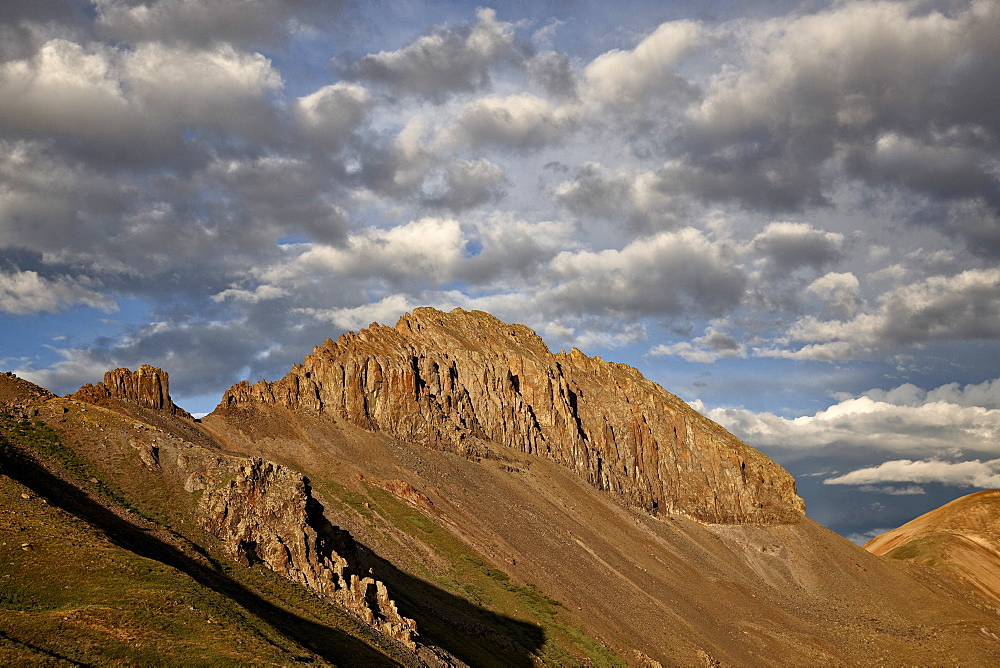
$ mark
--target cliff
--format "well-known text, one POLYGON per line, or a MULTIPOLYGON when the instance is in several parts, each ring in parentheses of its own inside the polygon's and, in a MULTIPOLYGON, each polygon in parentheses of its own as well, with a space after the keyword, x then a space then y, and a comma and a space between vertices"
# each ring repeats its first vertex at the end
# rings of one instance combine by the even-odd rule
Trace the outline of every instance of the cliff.
POLYGON ((299 473, 260 459, 214 459, 207 465, 183 454, 177 464, 190 472, 184 488, 189 491, 204 490, 198 504, 197 515, 200 524, 221 540, 231 557, 247 566, 262 563, 272 570, 311 589, 321 596, 333 598, 368 624, 411 649, 415 648, 416 622, 400 615, 385 586, 372 577, 359 575, 352 558, 357 548, 350 534, 333 526, 325 516, 323 506, 313 495, 308 481, 299 473))
POLYGON ((449 313, 421 307, 402 317, 394 328, 373 324, 361 332, 326 341, 278 382, 238 383, 225 393, 217 411, 232 411, 262 403, 325 415, 402 440, 475 454, 480 443, 489 442, 555 461, 623 501, 654 513, 683 514, 704 522, 764 524, 794 522, 805 512, 791 476, 767 457, 742 442, 627 365, 608 363, 575 350, 552 354, 538 335, 523 325, 510 325, 482 312, 456 309, 449 313))
POLYGON ((104 380, 96 385, 88 384, 82 387, 68 398, 108 407, 116 400, 144 408, 184 417, 192 417, 188 413, 174 404, 169 395, 169 378, 167 373, 159 368, 143 364, 134 372, 126 368, 118 368, 105 373, 104 380))

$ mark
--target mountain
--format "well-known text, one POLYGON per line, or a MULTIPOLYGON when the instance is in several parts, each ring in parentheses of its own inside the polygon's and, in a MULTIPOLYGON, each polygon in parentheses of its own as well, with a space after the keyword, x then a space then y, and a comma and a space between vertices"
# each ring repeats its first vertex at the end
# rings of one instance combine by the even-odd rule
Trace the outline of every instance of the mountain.
POLYGON ((874 554, 915 564, 943 577, 958 589, 969 593, 989 608, 1000 611, 1000 490, 987 490, 964 496, 927 513, 898 528, 871 539, 864 547, 874 554))
POLYGON ((297 662, 415 665, 590 665, 994 663, 1000 658, 1000 622, 994 613, 893 561, 876 557, 808 520, 790 474, 631 368, 572 351, 552 354, 534 332, 478 312, 417 309, 392 327, 376 325, 322 344, 280 380, 235 384, 212 414, 198 421, 172 404, 167 374, 153 367, 113 370, 98 384, 61 399, 10 375, 1 376, 0 493, 12 501, 0 510, 6 540, 0 548, 0 563, 10 564, 0 589, 0 661, 156 662, 288 665, 297 662))

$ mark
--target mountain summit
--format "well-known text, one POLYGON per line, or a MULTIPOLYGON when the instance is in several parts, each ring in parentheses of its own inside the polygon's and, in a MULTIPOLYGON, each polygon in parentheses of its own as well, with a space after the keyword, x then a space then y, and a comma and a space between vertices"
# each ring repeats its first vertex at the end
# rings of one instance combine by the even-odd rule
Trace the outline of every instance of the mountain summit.
POLYGON ((358 427, 439 448, 473 451, 485 442, 555 461, 621 500, 656 513, 683 514, 705 522, 766 524, 796 521, 805 511, 792 477, 778 465, 698 413, 633 368, 586 356, 577 349, 552 355, 540 337, 525 326, 506 324, 486 312, 455 309, 448 314, 431 308, 419 308, 401 318, 394 328, 378 325, 325 342, 278 382, 239 383, 226 392, 220 405, 222 411, 250 403, 277 404, 293 409, 342 417, 358 427))
POLYGON ((10 374, 0 374, 0 533, 0 563, 7 564, 0 588, 0 664, 16 664, 61 658, 81 664, 129 663, 298 664, 443 666, 622 665, 745 665, 996 664, 1000 657, 1000 622, 993 611, 937 577, 875 556, 807 519, 789 473, 632 369, 573 351, 553 354, 533 331, 477 311, 420 309, 390 327, 376 325, 319 346, 280 381, 235 384, 212 413, 196 421, 170 399, 167 372, 151 366, 109 371, 103 381, 61 399, 10 374))

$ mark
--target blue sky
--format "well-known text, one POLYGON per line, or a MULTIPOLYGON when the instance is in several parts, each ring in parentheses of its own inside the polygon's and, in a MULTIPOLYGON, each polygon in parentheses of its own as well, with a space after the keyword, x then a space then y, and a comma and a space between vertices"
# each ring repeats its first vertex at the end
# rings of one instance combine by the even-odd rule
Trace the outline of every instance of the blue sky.
POLYGON ((234 381, 277 378, 325 338, 396 318, 416 306, 479 308, 535 328, 550 345, 630 363, 794 472, 812 517, 857 541, 977 488, 1000 486, 1000 6, 993 2, 544 2, 474 3, 173 0, 13 1, 0 6, 0 366, 57 392, 67 393, 117 367, 152 363, 169 371, 174 399, 191 412, 207 412, 234 381))

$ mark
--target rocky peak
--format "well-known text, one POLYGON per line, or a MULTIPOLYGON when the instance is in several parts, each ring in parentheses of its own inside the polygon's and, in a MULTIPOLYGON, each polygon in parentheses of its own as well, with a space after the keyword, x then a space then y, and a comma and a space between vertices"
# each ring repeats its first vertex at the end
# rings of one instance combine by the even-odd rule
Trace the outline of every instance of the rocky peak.
POLYGON ((278 382, 239 383, 226 392, 217 410, 228 411, 266 403, 343 418, 362 428, 433 447, 469 452, 484 441, 560 462, 599 488, 632 505, 657 513, 683 514, 705 522, 762 524, 796 521, 805 512, 791 476, 773 461, 750 447, 629 366, 591 358, 576 350, 552 354, 539 336, 525 326, 508 324, 484 312, 456 309, 448 313, 420 307, 400 319, 394 328, 378 325, 325 342, 278 382))
POLYGON ((126 368, 118 368, 105 373, 104 380, 96 385, 87 384, 68 398, 98 405, 107 405, 115 400, 153 410, 166 412, 172 415, 191 416, 172 402, 169 393, 168 373, 158 368, 144 363, 134 372, 126 368))

